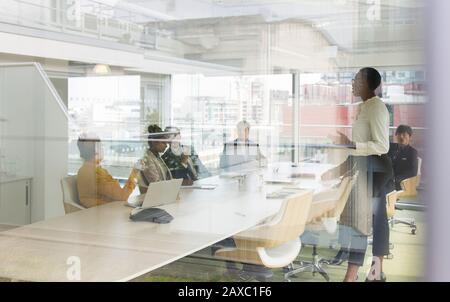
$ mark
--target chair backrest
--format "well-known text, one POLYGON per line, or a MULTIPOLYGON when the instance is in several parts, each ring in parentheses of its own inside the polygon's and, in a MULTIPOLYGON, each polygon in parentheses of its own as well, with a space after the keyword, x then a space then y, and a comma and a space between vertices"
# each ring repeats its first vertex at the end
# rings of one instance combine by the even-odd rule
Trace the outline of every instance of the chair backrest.
POLYGON ((353 176, 345 176, 342 180, 337 189, 333 189, 326 191, 316 195, 312 204, 311 209, 308 220, 308 222, 312 223, 317 222, 322 218, 335 218, 339 219, 345 207, 350 195, 352 189, 356 182, 357 173, 353 176))
POLYGON ((351 192, 355 185, 358 177, 358 173, 357 172, 352 176, 347 177, 345 182, 341 183, 341 186, 343 186, 342 194, 339 197, 339 199, 334 210, 331 217, 335 217, 339 219, 344 210, 345 207, 350 196, 351 192))
POLYGON ((402 181, 401 184, 402 191, 399 192, 399 197, 405 198, 416 197, 418 193, 417 192, 417 188, 419 180, 418 176, 414 176, 416 177, 409 178, 402 181))
POLYGON ((61 181, 61 185, 63 194, 63 201, 66 214, 79 210, 84 209, 84 208, 80 203, 78 192, 77 183, 77 176, 66 176, 68 177, 64 177, 61 181))
POLYGON ((268 222, 262 225, 260 225, 238 234, 235 238, 238 247, 242 248, 251 249, 251 247, 262 247, 269 248, 277 246, 293 240, 297 240, 302 233, 304 232, 311 205, 313 193, 312 191, 303 191, 287 198, 282 204, 277 214, 268 222))
POLYGON ((417 175, 413 177, 401 181, 400 185, 402 189, 402 191, 398 191, 398 198, 413 198, 418 196, 417 187, 420 185, 421 177, 422 160, 419 156, 418 161, 418 168, 417 175))
POLYGON ((395 205, 397 201, 398 196, 398 192, 394 190, 390 193, 386 195, 386 201, 387 217, 390 218, 394 217, 395 213, 395 205))
POLYGON ((291 239, 297 238, 303 233, 306 225, 312 202, 313 191, 307 191, 295 195, 287 199, 283 204, 279 212, 282 216, 278 223, 277 227, 279 232, 279 236, 284 239, 283 241, 293 240, 291 239))

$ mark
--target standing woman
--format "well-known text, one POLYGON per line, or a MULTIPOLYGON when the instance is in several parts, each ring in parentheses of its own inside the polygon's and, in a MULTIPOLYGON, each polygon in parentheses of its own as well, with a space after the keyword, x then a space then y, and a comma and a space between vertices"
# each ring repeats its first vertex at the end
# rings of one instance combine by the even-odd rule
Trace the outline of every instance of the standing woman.
POLYGON ((391 191, 393 175, 391 162, 387 154, 389 150, 389 131, 390 117, 386 106, 376 94, 376 90, 381 84, 381 76, 375 68, 363 68, 357 73, 352 86, 354 96, 362 99, 356 119, 352 127, 352 140, 348 139, 344 134, 340 133, 342 143, 351 145, 352 150, 351 155, 341 167, 328 172, 322 178, 328 178, 342 174, 345 168, 351 168, 355 163, 359 172, 357 186, 348 202, 340 222, 352 228, 352 234, 347 237, 349 242, 343 245, 343 249, 348 249, 348 267, 344 281, 353 283, 357 278, 359 267, 363 266, 367 247, 367 236, 373 233, 373 260, 371 269, 366 281, 385 281, 382 276, 382 261, 385 255, 389 255, 389 228, 386 210, 386 202, 385 195, 391 191), (368 196, 367 191, 369 184, 367 178, 369 166, 377 169, 373 172, 372 187, 373 199, 368 196))

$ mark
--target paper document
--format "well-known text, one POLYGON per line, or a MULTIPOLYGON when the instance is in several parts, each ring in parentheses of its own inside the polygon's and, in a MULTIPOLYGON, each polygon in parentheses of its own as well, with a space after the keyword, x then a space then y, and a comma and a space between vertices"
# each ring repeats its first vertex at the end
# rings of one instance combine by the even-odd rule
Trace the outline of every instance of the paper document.
POLYGON ((215 184, 204 184, 202 185, 197 185, 187 186, 183 186, 180 188, 185 189, 195 189, 212 190, 214 189, 218 186, 215 184))

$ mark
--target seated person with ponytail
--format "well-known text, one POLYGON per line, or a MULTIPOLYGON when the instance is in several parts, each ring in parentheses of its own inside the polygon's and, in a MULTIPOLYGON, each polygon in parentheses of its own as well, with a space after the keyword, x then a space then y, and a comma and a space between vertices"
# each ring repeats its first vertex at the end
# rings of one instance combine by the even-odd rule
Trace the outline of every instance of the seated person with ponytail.
POLYGON ((149 147, 142 160, 143 166, 139 176, 139 189, 142 194, 146 193, 150 183, 174 179, 169 169, 161 157, 167 148, 168 135, 157 125, 150 125, 148 128, 148 145, 149 147))
POLYGON ((102 167, 101 163, 103 159, 103 150, 100 139, 94 135, 88 135, 84 134, 79 138, 77 143, 81 157, 84 161, 82 167, 78 170, 77 179, 77 185, 80 202, 81 205, 87 208, 93 207, 115 201, 126 201, 135 188, 137 182, 138 170, 133 168, 123 189, 117 180, 112 177, 107 170, 102 167))

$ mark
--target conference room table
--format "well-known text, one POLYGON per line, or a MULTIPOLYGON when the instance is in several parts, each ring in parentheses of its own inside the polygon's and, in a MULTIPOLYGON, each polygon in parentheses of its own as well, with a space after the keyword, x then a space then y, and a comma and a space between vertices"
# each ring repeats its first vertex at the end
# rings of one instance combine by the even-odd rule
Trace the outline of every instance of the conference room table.
POLYGON ((326 189, 331 183, 324 183, 319 180, 320 175, 333 166, 322 164, 300 164, 294 167, 289 163, 279 163, 265 168, 248 171, 226 173, 197 181, 194 187, 183 187, 180 191, 178 202, 160 206, 175 218, 168 224, 158 224, 146 222, 133 222, 128 218, 132 209, 122 201, 118 201, 6 231, 0 233, 0 278, 30 281, 128 281, 196 252, 250 228, 273 216, 279 211, 284 198, 267 198, 268 194, 275 192, 288 184, 297 188, 319 192, 326 189), (215 185, 215 189, 201 189, 202 184, 215 185), (302 177, 289 177, 298 172, 305 173, 302 177), (276 183, 276 178, 281 179, 280 183, 276 183))

